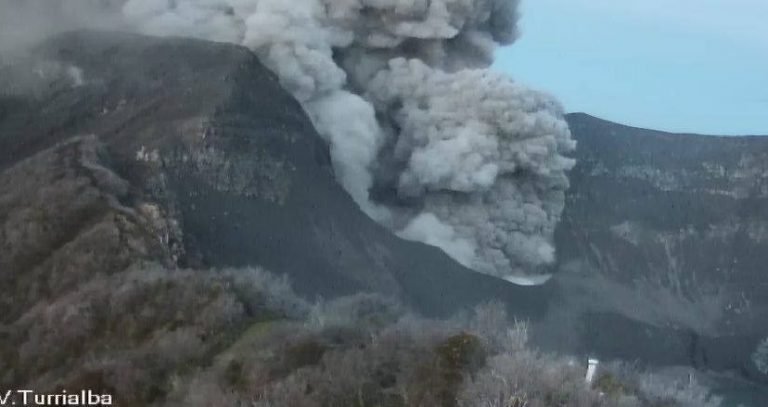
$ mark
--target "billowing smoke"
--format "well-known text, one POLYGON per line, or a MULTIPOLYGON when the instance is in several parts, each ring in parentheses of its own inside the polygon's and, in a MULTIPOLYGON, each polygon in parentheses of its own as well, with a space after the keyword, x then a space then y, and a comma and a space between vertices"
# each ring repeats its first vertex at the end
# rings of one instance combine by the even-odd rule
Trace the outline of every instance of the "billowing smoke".
POLYGON ((419 212, 408 224, 401 235, 439 246, 463 263, 479 271, 501 276, 538 268, 554 261, 554 251, 550 240, 564 204, 564 191, 568 184, 564 172, 572 166, 572 161, 559 154, 573 147, 567 125, 562 119, 560 108, 549 97, 529 90, 500 75, 484 69, 462 70, 452 73, 428 66, 420 59, 395 58, 368 83, 367 95, 382 117, 387 117, 389 145, 381 151, 389 159, 377 166, 377 180, 382 179, 405 201, 415 202, 419 212))
POLYGON ((554 260, 552 235, 563 208, 567 180, 566 172, 574 163, 562 155, 575 148, 560 106, 549 96, 533 91, 488 69, 497 45, 511 43, 517 38, 518 0, 125 0, 114 2, 126 24, 145 34, 186 36, 242 44, 255 51, 266 65, 276 73, 284 86, 300 101, 328 143, 338 181, 367 214, 405 238, 437 246, 462 264, 481 272, 511 279, 516 275, 537 273, 554 260))
POLYGON ((0 57, 3 53, 16 51, 37 43, 46 37, 65 31, 87 27, 88 28, 103 29, 119 27, 122 20, 121 16, 115 12, 115 8, 120 6, 124 0, 0 0, 0 57))

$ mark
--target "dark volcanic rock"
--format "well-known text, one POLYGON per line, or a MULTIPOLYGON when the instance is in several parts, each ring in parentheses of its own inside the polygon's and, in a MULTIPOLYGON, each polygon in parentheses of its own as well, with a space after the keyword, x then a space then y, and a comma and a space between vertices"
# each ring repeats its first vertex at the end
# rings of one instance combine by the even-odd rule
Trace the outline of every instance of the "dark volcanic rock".
POLYGON ((623 126, 576 113, 568 118, 578 144, 577 165, 570 175, 572 184, 562 222, 557 231, 558 257, 562 274, 591 276, 600 280, 591 284, 619 285, 626 290, 621 300, 643 310, 634 310, 637 318, 672 324, 703 333, 722 334, 750 332, 768 335, 768 272, 765 266, 768 260, 768 137, 723 137, 671 134, 623 126))
MULTIPOLYGON (((768 255, 768 137, 720 137, 663 133, 619 125, 578 113, 567 117, 578 147, 562 222, 555 233, 558 252, 558 281, 566 295, 557 318, 559 329, 570 324, 580 349, 614 357, 627 357, 625 345, 633 341, 632 349, 649 362, 686 364, 745 373, 752 377, 761 377, 751 358, 760 339, 768 336, 768 275, 765 267, 768 255)), ((565 336, 558 345, 562 346, 573 338, 565 336)))
POLYGON ((250 51, 236 46, 185 39, 160 39, 125 34, 80 32, 67 34, 46 43, 25 57, 0 68, 0 281, 19 294, 0 299, 0 334, 37 301, 52 302, 93 278, 105 278, 147 262, 197 270, 258 265, 289 276, 299 293, 332 296, 359 291, 376 291, 398 297, 426 314, 447 314, 483 300, 501 299, 517 317, 534 320, 535 338, 543 347, 665 364, 683 364, 757 374, 749 359, 766 326, 762 243, 766 237, 765 142, 757 139, 709 139, 657 134, 623 135, 628 129, 582 116, 569 117, 580 145, 563 223, 557 232, 560 272, 544 286, 521 287, 467 270, 435 248, 401 240, 365 216, 334 180, 327 148, 300 107, 250 51))
MULTIPOLYGON (((489 297, 512 297, 521 316, 531 317, 545 313, 549 287, 523 288, 466 270, 435 248, 398 239, 364 215, 334 180, 327 148, 298 103, 282 89, 275 78, 247 48, 187 39, 160 39, 126 34, 81 32, 63 35, 42 45, 22 61, 3 67, 0 83, 0 171, 76 135, 94 134, 111 158, 110 170, 126 180, 124 205, 133 209, 150 204, 173 227, 165 242, 178 266, 196 268, 259 265, 276 272, 288 274, 297 290, 305 294, 333 296, 366 289, 400 297, 428 313, 444 313, 489 297)), ((26 273, 26 262, 11 260, 3 265, 15 274, 26 273)), ((77 191, 58 191, 57 201, 75 200, 77 191)), ((58 239, 64 242, 77 238, 79 231, 71 228, 58 239)), ((37 250, 35 261, 43 262, 50 252, 37 250)))

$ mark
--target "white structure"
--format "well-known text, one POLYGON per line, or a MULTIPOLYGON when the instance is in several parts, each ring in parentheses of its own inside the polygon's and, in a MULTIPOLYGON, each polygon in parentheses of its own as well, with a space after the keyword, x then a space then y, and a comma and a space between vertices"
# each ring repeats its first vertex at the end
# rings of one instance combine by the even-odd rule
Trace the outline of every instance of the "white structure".
POLYGON ((588 361, 588 368, 586 374, 585 381, 587 385, 591 385, 593 381, 599 361, 596 359, 591 359, 591 357, 588 361))

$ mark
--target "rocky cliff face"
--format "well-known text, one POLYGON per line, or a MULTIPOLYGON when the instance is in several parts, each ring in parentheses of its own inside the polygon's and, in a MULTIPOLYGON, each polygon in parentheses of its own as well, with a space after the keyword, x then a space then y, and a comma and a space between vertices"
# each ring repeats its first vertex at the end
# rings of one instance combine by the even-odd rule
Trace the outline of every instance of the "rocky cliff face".
POLYGON ((591 280, 590 284, 600 290, 615 289, 623 293, 614 304, 638 319, 687 328, 697 332, 723 335, 736 332, 752 332, 765 335, 768 318, 768 274, 765 267, 768 257, 768 137, 720 137, 674 134, 638 129, 607 122, 582 114, 569 116, 571 129, 579 143, 577 166, 571 173, 572 184, 562 222, 557 233, 560 275, 591 280))
MULTIPOLYGON (((541 314, 546 307, 546 286, 528 290, 474 273, 453 261, 436 248, 399 239, 364 215, 334 180, 327 148, 297 102, 281 88, 273 75, 246 48, 185 39, 161 39, 124 34, 83 32, 64 35, 44 44, 26 56, 2 67, 0 107, 0 166, 5 180, 2 242, 11 255, 2 257, 3 275, 11 280, 52 256, 56 249, 81 237, 81 231, 100 220, 81 221, 82 214, 127 213, 148 218, 135 224, 152 224, 138 234, 143 246, 159 246, 159 255, 136 256, 120 248, 124 239, 96 252, 119 251, 120 258, 157 261, 178 267, 209 268, 258 264, 275 272, 288 274, 297 290, 307 295, 333 296, 364 290, 400 297, 428 314, 445 313, 490 296, 517 298, 522 315, 541 314), (106 189, 98 187, 87 172, 96 165, 115 179, 106 189), (84 149, 90 151, 87 166, 71 154, 84 149), (54 227, 49 236, 28 231, 54 227), (82 207, 71 207, 88 199, 96 202, 82 207), (44 172, 29 178, 23 171, 44 172), (27 240, 37 247, 26 250, 27 240)), ((113 273, 127 266, 104 263, 87 273, 113 273)))
MULTIPOLYGON (((556 234, 560 260, 555 277, 542 286, 522 287, 470 271, 433 247, 401 240, 368 218, 334 180, 326 147, 297 102, 290 97, 252 53, 241 47, 184 39, 161 39, 123 34, 82 32, 63 35, 0 67, 0 282, 15 290, 0 302, 0 336, 15 344, 25 343, 29 329, 64 304, 93 287, 118 287, 127 281, 147 279, 138 270, 150 263, 172 270, 195 269, 194 279, 183 273, 170 274, 171 285, 189 294, 217 278, 204 272, 227 267, 261 266, 287 276, 303 296, 332 296, 370 290, 399 298, 423 313, 444 315, 485 300, 501 299, 516 317, 533 320, 534 337, 543 347, 602 356, 743 372, 760 378, 750 357, 766 333, 765 275, 761 269, 766 236, 766 143, 761 139, 727 139, 669 135, 630 129, 577 114, 569 118, 579 145, 565 216, 556 234)), ((227 284, 227 294, 244 304, 236 319, 238 330, 254 318, 241 293, 227 284)), ((215 303, 192 303, 187 320, 215 303)), ((7 384, 38 371, 16 372, 7 384)), ((163 285, 152 272, 148 285, 163 285)), ((40 371, 57 365, 54 357, 40 371)))

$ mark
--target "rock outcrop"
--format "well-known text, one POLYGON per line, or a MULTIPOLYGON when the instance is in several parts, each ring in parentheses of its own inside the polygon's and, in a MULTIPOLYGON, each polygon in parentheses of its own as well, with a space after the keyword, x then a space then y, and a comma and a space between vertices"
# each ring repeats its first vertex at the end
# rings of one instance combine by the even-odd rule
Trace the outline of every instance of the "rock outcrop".
POLYGON ((768 316, 768 274, 764 265, 768 262, 768 163, 768 137, 721 137, 664 133, 622 126, 581 114, 569 116, 570 127, 579 143, 576 168, 571 173, 572 186, 568 195, 566 209, 557 233, 560 275, 588 277, 597 289, 608 290, 612 287, 623 291, 618 300, 625 304, 626 311, 639 319, 683 327, 702 333, 722 335, 749 332, 766 335, 768 316))
POLYGON ((682 364, 740 372, 754 378, 764 378, 753 363, 760 338, 768 337, 768 275, 764 266, 767 260, 768 178, 768 137, 722 137, 665 133, 620 125, 582 114, 570 114, 568 120, 578 146, 563 218, 556 232, 558 263, 554 281, 563 288, 547 324, 556 326, 541 338, 546 341, 558 336, 555 332, 570 326, 571 335, 561 335, 554 347, 568 347, 570 342, 583 351, 625 357, 628 346, 648 361, 682 364))
MULTIPOLYGON (((251 52, 242 47, 187 39, 162 39, 127 34, 75 32, 50 40, 24 58, 3 66, 0 103, 0 165, 10 196, 2 214, 6 230, 1 240, 14 253, 18 250, 15 235, 26 229, 47 227, 48 218, 25 216, 29 201, 66 222, 46 237, 57 242, 35 242, 40 246, 26 255, 2 256, 4 275, 28 274, 29 265, 47 262, 57 248, 82 237, 76 210, 92 216, 110 211, 141 214, 151 226, 142 245, 160 245, 158 255, 148 259, 190 268, 236 267, 257 264, 278 273, 288 274, 298 292, 308 295, 336 296, 364 290, 400 297, 428 314, 443 314, 490 296, 517 298, 520 312, 528 317, 545 311, 548 286, 526 289, 469 271, 433 247, 401 240, 369 219, 335 181, 326 146, 301 108, 251 52), (75 169, 62 169, 56 158, 65 151, 82 149, 83 140, 110 163, 94 162, 117 181, 118 190, 92 191, 102 210, 68 208, 87 197, 90 177, 75 169), (19 166, 49 173, 45 179, 25 179, 19 166), (83 188, 67 187, 68 183, 82 183, 83 188)), ((103 272, 115 272, 124 265, 99 265, 103 272)), ((136 260, 143 257, 122 251, 118 257, 136 260)), ((66 156, 75 166, 78 159, 66 156)))
MULTIPOLYGON (((560 260, 554 277, 542 286, 523 287, 470 271, 433 247, 401 240, 367 217, 334 179, 327 148, 302 109, 252 53, 238 46, 175 38, 163 39, 116 33, 67 33, 0 67, 0 282, 13 290, 0 301, 0 334, 20 340, 18 327, 42 317, 45 304, 57 304, 105 279, 104 287, 118 287, 144 265, 197 270, 191 286, 209 280, 198 272, 230 267, 260 266, 289 277, 297 291, 307 297, 335 296, 370 290, 396 297, 427 315, 444 315, 489 299, 502 300, 516 317, 533 321, 534 337, 545 348, 667 364, 740 371, 751 378, 763 378, 750 357, 766 334, 765 263, 767 175, 768 140, 753 138, 726 139, 648 133, 580 115, 568 117, 579 146, 564 218, 556 234, 560 260)), ((238 318, 245 325, 253 316, 243 311, 238 318)))

